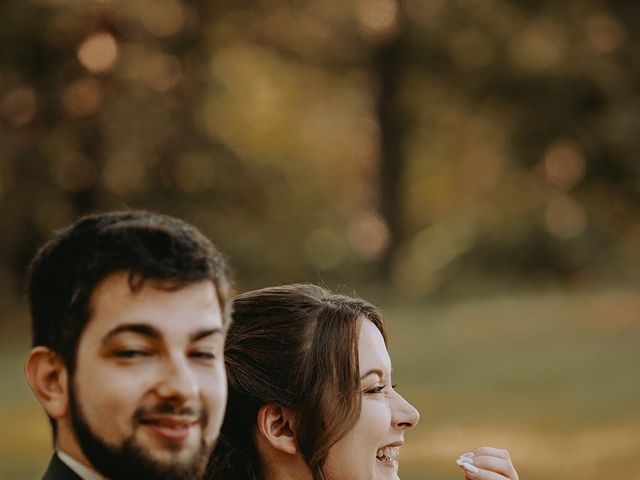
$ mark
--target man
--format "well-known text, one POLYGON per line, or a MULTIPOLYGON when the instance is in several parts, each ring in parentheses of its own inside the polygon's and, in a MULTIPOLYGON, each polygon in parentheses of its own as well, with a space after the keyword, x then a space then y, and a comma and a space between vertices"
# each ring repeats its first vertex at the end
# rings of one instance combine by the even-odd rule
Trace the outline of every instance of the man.
POLYGON ((147 479, 193 479, 201 477, 221 426, 227 397, 223 352, 230 291, 224 259, 208 240, 194 228, 175 218, 139 211, 110 213, 85 217, 59 233, 37 253, 29 269, 28 289, 32 321, 33 348, 26 361, 25 370, 29 384, 49 417, 53 431, 55 453, 46 472, 44 480, 147 479))

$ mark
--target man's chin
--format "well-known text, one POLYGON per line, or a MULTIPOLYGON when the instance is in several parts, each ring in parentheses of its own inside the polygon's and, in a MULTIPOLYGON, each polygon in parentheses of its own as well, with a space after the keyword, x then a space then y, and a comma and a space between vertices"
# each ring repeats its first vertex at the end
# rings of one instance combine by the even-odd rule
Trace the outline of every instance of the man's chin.
POLYGON ((108 444, 95 433, 83 417, 81 412, 76 410, 72 416, 74 431, 81 449, 88 460, 99 473, 112 480, 139 478, 147 480, 183 480, 200 478, 204 472, 212 448, 203 437, 199 428, 198 435, 189 436, 188 441, 176 442, 150 435, 143 429, 136 428, 134 434, 119 445, 108 444))
POLYGON ((135 449, 138 453, 138 457, 144 457, 146 462, 155 464, 160 468, 168 468, 198 464, 198 459, 202 456, 205 448, 200 440, 196 439, 186 442, 174 442, 163 440, 154 439, 151 441, 134 441, 135 449))
POLYGON ((148 448, 130 440, 117 449, 113 449, 109 452, 94 449, 91 453, 85 452, 98 471, 112 480, 123 478, 142 478, 150 480, 179 480, 200 478, 206 467, 210 449, 206 447, 203 442, 198 448, 182 448, 178 451, 164 448, 148 448))
POLYGON ((208 417, 204 411, 199 414, 189 413, 195 419, 192 423, 165 417, 168 413, 173 414, 174 406, 161 405, 155 406, 155 412, 141 410, 132 417, 132 434, 119 444, 114 445, 106 442, 90 424, 77 400, 76 389, 71 388, 69 398, 72 427, 79 445, 85 456, 97 471, 111 480, 130 479, 161 480, 183 480, 200 478, 205 470, 215 442, 207 433, 208 417), (152 414, 166 415, 159 420, 152 414))

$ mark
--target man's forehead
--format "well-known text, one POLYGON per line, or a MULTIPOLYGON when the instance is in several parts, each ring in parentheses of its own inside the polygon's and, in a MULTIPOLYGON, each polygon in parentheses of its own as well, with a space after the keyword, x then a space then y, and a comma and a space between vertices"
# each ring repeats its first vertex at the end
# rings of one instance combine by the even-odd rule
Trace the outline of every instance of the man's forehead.
POLYGON ((173 293, 199 286, 209 294, 211 300, 215 299, 219 300, 215 283, 210 279, 204 279, 185 283, 175 279, 152 278, 154 277, 145 278, 129 271, 124 270, 114 272, 101 279, 95 286, 91 295, 92 299, 105 291, 111 296, 136 297, 141 297, 161 293, 173 293))
POLYGON ((129 284, 128 274, 123 272, 109 276, 96 287, 91 299, 91 315, 87 328, 97 329, 103 335, 126 324, 146 325, 164 335, 180 333, 188 335, 198 331, 222 328, 223 321, 217 294, 213 282, 206 280, 186 285, 178 289, 168 289, 148 281, 138 290, 132 291, 129 284))

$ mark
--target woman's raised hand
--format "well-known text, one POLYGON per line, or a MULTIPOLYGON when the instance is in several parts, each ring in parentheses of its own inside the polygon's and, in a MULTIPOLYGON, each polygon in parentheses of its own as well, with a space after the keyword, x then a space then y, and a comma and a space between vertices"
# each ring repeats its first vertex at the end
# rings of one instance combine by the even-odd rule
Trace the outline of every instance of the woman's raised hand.
POLYGON ((481 447, 462 455, 455 461, 463 471, 467 480, 519 480, 518 475, 512 463, 509 452, 507 450, 490 447, 481 447))

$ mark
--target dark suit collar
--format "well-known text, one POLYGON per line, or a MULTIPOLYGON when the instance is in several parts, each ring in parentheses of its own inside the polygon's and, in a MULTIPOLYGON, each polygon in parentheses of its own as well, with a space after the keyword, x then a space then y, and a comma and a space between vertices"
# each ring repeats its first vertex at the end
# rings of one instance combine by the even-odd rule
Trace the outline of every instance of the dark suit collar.
POLYGON ((52 458, 42 479, 43 480, 83 480, 65 464, 61 461, 57 454, 53 454, 52 458))

